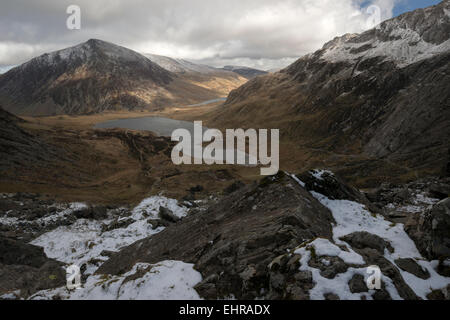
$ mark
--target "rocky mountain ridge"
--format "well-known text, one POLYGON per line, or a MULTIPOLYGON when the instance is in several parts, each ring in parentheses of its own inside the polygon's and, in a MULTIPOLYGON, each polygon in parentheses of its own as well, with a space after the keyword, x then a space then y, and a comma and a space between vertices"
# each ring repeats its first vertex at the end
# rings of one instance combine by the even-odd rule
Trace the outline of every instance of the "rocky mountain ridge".
MULTIPOLYGON (((42 55, 12 69, 0 76, 0 101, 6 110, 16 114, 31 115, 83 114, 122 110, 153 110, 175 105, 187 105, 223 96, 223 88, 218 88, 217 83, 210 85, 211 78, 192 78, 170 72, 142 55, 129 49, 96 39, 91 40, 73 47, 42 55)), ((213 79, 227 89, 230 85, 234 88, 244 82, 239 76, 227 73, 223 78, 213 79)))
POLYGON ((397 164, 409 170, 426 174, 440 174, 448 161, 450 134, 450 97, 448 89, 450 82, 449 66, 450 56, 450 1, 443 1, 438 5, 414 11, 384 22, 380 26, 358 35, 347 35, 335 39, 316 52, 305 56, 280 72, 256 78, 230 93, 224 107, 212 121, 213 125, 221 127, 238 124, 246 127, 279 128, 284 139, 295 142, 299 147, 342 154, 366 156, 397 164))
POLYGON ((234 72, 239 74, 249 79, 251 79, 257 76, 263 75, 268 73, 268 72, 248 67, 242 66, 235 66, 227 65, 229 66, 224 66, 222 69, 234 72))
POLYGON ((215 72, 219 72, 219 69, 211 67, 206 65, 196 64, 192 62, 188 61, 184 59, 179 59, 147 53, 142 54, 161 67, 171 72, 177 73, 196 72, 206 74, 215 72))

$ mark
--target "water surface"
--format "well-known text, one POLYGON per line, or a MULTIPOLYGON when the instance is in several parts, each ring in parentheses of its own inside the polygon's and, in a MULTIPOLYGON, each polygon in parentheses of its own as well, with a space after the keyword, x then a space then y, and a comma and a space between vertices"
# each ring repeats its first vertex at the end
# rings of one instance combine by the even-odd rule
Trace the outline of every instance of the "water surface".
POLYGON ((166 136, 170 137, 173 131, 177 129, 182 128, 189 130, 193 136, 194 128, 194 123, 189 121, 175 120, 170 118, 150 116, 151 117, 131 118, 113 120, 97 123, 93 128, 100 129, 105 129, 118 128, 136 130, 140 130, 151 131, 158 135, 162 136, 166 136))

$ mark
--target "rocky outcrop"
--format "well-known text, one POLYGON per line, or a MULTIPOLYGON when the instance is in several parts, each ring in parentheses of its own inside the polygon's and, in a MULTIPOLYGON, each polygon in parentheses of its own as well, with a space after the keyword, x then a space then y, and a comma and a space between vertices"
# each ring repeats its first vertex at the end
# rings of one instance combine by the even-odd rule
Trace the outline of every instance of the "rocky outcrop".
POLYGON ((414 259, 410 258, 401 258, 403 259, 399 259, 395 260, 395 264, 400 268, 403 270, 415 275, 415 276, 425 280, 430 278, 430 274, 429 274, 428 270, 424 269, 419 265, 417 263, 414 259))
MULTIPOLYGON (((43 214, 35 221, 31 218, 24 219, 18 214, 22 203, 25 208, 42 200, 32 194, 4 195, 0 208, 6 211, 4 216, 0 215, 0 221, 25 229, 53 230, 47 234, 29 232, 32 236, 42 235, 31 243, 41 245, 54 254, 54 242, 61 236, 81 230, 95 236, 79 249, 77 242, 69 239, 67 252, 57 252, 58 256, 79 258, 81 254, 87 257, 81 268, 86 292, 95 292, 100 285, 106 293, 114 288, 115 281, 146 265, 144 272, 133 273, 133 281, 144 282, 152 265, 160 265, 164 261, 172 263, 181 262, 188 268, 194 267, 199 279, 191 283, 191 291, 206 299, 230 298, 245 299, 373 299, 377 300, 398 299, 412 300, 421 298, 440 299, 446 296, 446 278, 442 278, 442 288, 438 287, 433 290, 415 285, 414 281, 429 280, 433 269, 448 278, 448 260, 441 256, 439 265, 421 258, 401 226, 386 220, 352 199, 365 199, 361 192, 346 185, 331 172, 315 170, 294 176, 283 172, 250 185, 237 184, 218 199, 198 202, 196 208, 179 207, 173 199, 154 197, 145 200, 131 211, 125 208, 108 209, 105 217, 105 207, 78 204, 67 209, 60 204, 56 211, 49 212, 54 204, 43 202, 43 214), (369 290, 366 281, 367 267, 377 265, 383 276, 380 290, 369 290), (115 241, 120 245, 115 252, 111 243, 115 241), (298 178, 303 177, 308 184, 298 178), (66 227, 53 229, 60 225, 66 227), (141 232, 146 232, 145 239, 141 232)), ((42 250, 9 237, 1 251, 0 270, 6 264, 5 270, 20 283, 13 286, 10 278, 0 276, 0 289, 5 281, 5 292, 16 294, 19 286, 25 297, 39 288, 52 287, 48 279, 55 279, 55 271, 60 267, 49 263, 42 250), (30 276, 37 277, 39 286, 27 282, 30 276), (36 273, 36 269, 49 277, 41 279, 36 273)), ((440 203, 432 208, 437 228, 424 229, 421 240, 443 235, 443 212, 440 203)), ((38 293, 36 297, 59 298, 77 297, 63 287, 38 293)))
POLYGON ((355 188, 348 185, 340 178, 338 177, 330 171, 326 170, 320 170, 317 169, 305 172, 297 176, 305 185, 306 190, 310 191, 314 191, 326 196, 328 198, 334 200, 349 200, 361 203, 369 207, 372 211, 377 212, 378 210, 366 197, 365 195, 355 188))
POLYGON ((25 298, 38 291, 53 288, 59 287, 65 284, 65 273, 60 262, 47 258, 42 248, 27 244, 11 239, 0 237, 0 295, 8 294, 13 294, 19 297, 25 298))
MULTIPOLYGON (((306 240, 318 237, 330 238, 332 217, 329 211, 289 176, 281 173, 277 176, 266 178, 258 184, 245 187, 227 196, 203 211, 197 211, 152 237, 138 242, 116 254, 98 269, 97 273, 119 274, 128 270, 137 262, 156 262, 167 259, 180 260, 195 264, 195 268, 201 272, 204 278, 203 282, 197 286, 197 290, 206 298, 215 299, 232 295, 240 299, 251 299, 261 296, 261 289, 270 292, 270 287, 277 287, 276 276, 269 275, 268 266, 276 257, 306 240)), ((286 268, 290 270, 292 278, 297 275, 298 258, 286 262, 286 268)), ((305 291, 291 287, 292 297, 300 298, 305 291)), ((299 281, 309 282, 307 278, 299 281)))
POLYGON ((343 240, 350 244, 352 248, 359 249, 370 248, 375 250, 383 256, 385 249, 387 249, 393 253, 393 249, 390 243, 376 235, 366 232, 355 232, 345 236, 340 239, 343 240))
MULTIPOLYGON (((398 299, 416 300, 421 298, 404 279, 402 272, 407 272, 421 279, 427 279, 431 276, 427 269, 420 266, 413 256, 398 258, 393 262, 390 257, 398 252, 389 239, 367 231, 356 231, 361 224, 352 227, 355 231, 339 238, 340 244, 332 236, 336 222, 325 204, 333 205, 333 201, 345 200, 345 204, 368 201, 361 192, 345 184, 331 172, 316 170, 293 176, 280 172, 277 176, 266 178, 255 184, 241 187, 201 210, 192 209, 190 214, 175 223, 167 224, 165 230, 149 238, 139 241, 115 254, 98 269, 95 273, 119 275, 127 272, 137 263, 154 263, 164 260, 179 260, 194 264, 196 269, 202 274, 203 280, 194 287, 202 298, 212 299, 234 297, 238 299, 310 299, 313 288, 324 294, 318 296, 314 292, 314 298, 339 298, 335 291, 323 292, 324 281, 339 281, 348 277, 350 281, 342 285, 347 286, 348 294, 360 294, 360 298, 372 298, 377 300, 398 299), (382 289, 373 291, 369 290, 361 274, 371 265, 379 266, 381 273, 393 282, 387 284, 382 281, 382 289), (348 259, 350 254, 359 254, 359 259, 348 259), (316 200, 324 196, 328 199, 324 202, 316 200)), ((353 219, 370 220, 370 213, 367 217, 348 216, 349 222, 353 219)), ((387 223, 381 218, 373 218, 380 223, 387 223)))
POLYGON ((405 229, 416 244, 423 255, 430 259, 444 259, 450 257, 450 198, 447 198, 434 205, 431 209, 419 215, 415 215, 411 217, 405 227, 405 229))
MULTIPOLYGON (((450 31, 450 2, 444 0, 438 5, 408 13, 382 23, 379 28, 369 30, 361 34, 343 36, 327 43, 321 50, 303 57, 280 72, 256 78, 230 93, 224 107, 215 118, 217 125, 240 125, 257 128, 279 128, 283 138, 306 150, 323 151, 324 155, 317 160, 337 161, 333 155, 351 155, 345 163, 346 167, 355 161, 359 172, 355 173, 350 168, 348 175, 368 175, 367 170, 354 155, 384 162, 384 167, 394 164, 399 166, 393 173, 407 172, 440 175, 444 166, 448 163, 448 150, 450 138, 450 95, 449 91, 450 31)), ((377 166, 368 160, 367 165, 377 166)))

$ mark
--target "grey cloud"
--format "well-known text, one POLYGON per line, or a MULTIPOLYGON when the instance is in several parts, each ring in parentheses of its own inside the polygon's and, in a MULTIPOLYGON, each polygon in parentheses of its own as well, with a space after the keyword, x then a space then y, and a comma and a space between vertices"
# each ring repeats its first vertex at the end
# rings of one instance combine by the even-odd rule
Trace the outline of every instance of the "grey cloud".
MULTIPOLYGON (((40 0, 34 1, 17 0, 0 2, 0 65, 18 64, 47 51, 55 50, 86 41, 90 38, 98 38, 125 46, 140 51, 198 60, 217 65, 223 62, 227 64, 247 63, 251 66, 269 68, 282 66, 293 59, 318 48, 326 41, 335 36, 348 32, 359 32, 365 29, 366 16, 364 10, 359 7, 363 0, 227 0, 154 0, 150 1, 138 0, 77 0, 40 0), (82 14, 82 30, 67 30, 66 25, 66 8, 72 4, 80 5, 82 14)), ((382 19, 389 18, 392 13, 392 5, 395 0, 371 0, 382 8, 382 19)))

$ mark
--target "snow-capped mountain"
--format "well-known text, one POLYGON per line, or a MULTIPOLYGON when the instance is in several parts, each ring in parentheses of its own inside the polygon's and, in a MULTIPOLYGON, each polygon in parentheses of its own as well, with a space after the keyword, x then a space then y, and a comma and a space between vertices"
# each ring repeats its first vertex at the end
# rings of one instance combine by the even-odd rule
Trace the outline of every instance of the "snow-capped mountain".
POLYGON ((326 44, 320 54, 322 58, 327 61, 335 63, 344 61, 347 62, 354 62, 382 56, 386 61, 393 61, 400 67, 419 61, 450 50, 449 28, 450 14, 450 5, 448 1, 444 1, 439 6, 429 7, 404 14, 399 17, 382 23, 376 28, 367 31, 361 34, 349 34, 334 39, 326 44))
POLYGON ((42 55, 32 60, 11 70, 0 77, 0 100, 6 109, 14 113, 25 114, 51 114, 96 112, 124 107, 128 109, 143 108, 156 104, 159 89, 171 82, 174 77, 171 73, 134 51, 100 40, 92 39, 84 43, 65 49, 42 55))
POLYGON ((326 43, 322 49, 301 58, 280 72, 256 78, 230 93, 224 108, 216 118, 216 126, 243 125, 247 127, 280 128, 285 138, 293 140, 299 145, 305 145, 316 150, 332 151, 341 154, 357 154, 402 164, 401 170, 406 173, 413 169, 439 172, 443 164, 447 162, 450 137, 450 63, 450 1, 446 0, 437 5, 407 13, 382 23, 378 27, 359 34, 348 34, 326 43))
MULTIPOLYGON (((210 76, 192 79, 191 75, 176 74, 177 69, 173 68, 174 72, 165 69, 141 54, 126 48, 100 40, 92 39, 84 43, 65 49, 39 56, 15 68, 0 76, 0 102, 6 110, 16 114, 41 115, 95 113, 114 110, 156 109, 171 105, 189 105, 220 97, 230 90, 246 81, 234 73, 221 71, 222 77, 214 75, 214 85, 209 86, 210 76)), ((200 70, 213 70, 213 68, 191 64, 187 60, 174 63, 185 69, 200 70)))

